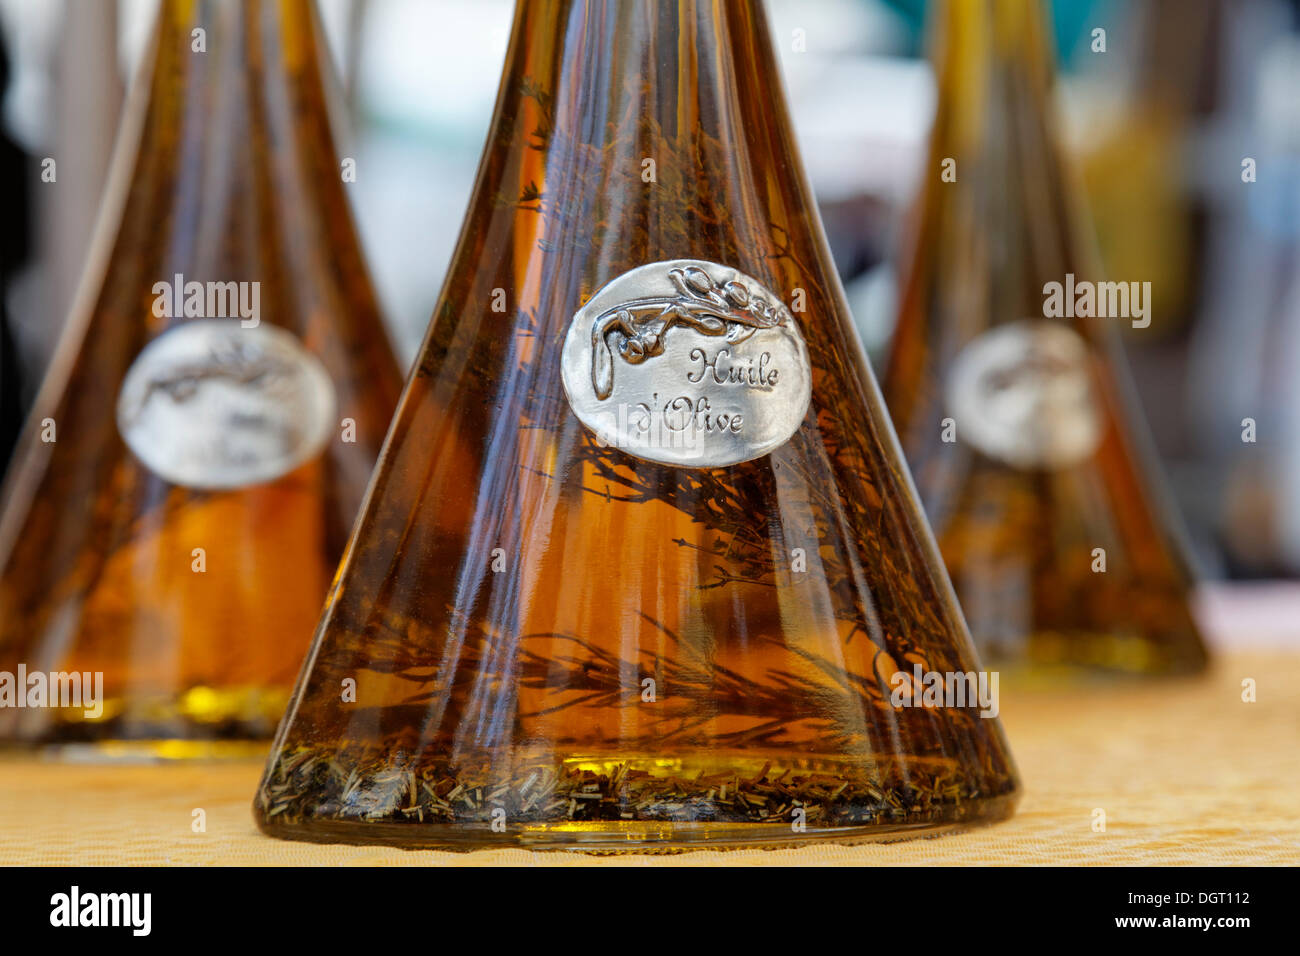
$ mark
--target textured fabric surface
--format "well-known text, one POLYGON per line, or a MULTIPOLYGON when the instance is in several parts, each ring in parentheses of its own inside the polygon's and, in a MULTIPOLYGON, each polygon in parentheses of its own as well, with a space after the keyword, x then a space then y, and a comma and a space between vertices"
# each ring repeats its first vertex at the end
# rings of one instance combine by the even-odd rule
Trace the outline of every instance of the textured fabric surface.
POLYGON ((1016 817, 1006 823, 933 839, 852 847, 821 845, 774 851, 703 851, 667 856, 599 856, 507 850, 462 854, 289 843, 263 837, 255 830, 249 805, 261 771, 260 762, 155 766, 74 766, 13 759, 0 762, 0 864, 134 864, 650 865, 1041 864, 1295 864, 1300 860, 1300 654, 1238 650, 1220 654, 1210 675, 1196 680, 1064 687, 1018 686, 1004 674, 1001 687, 1002 716, 1023 776, 1026 791, 1016 817), (1242 680, 1255 679, 1257 702, 1242 702, 1242 680), (192 832, 193 810, 205 810, 207 832, 192 832), (1105 832, 1093 831, 1095 809, 1106 812, 1105 832))

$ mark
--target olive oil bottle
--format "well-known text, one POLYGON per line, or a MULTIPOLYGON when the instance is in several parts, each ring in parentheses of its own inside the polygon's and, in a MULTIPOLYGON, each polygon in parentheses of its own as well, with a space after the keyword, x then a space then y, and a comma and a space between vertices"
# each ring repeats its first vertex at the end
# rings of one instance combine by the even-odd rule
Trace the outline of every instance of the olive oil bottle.
POLYGON ((12 743, 90 746, 104 755, 197 756, 242 749, 239 742, 269 738, 285 704, 400 390, 400 375, 384 331, 351 218, 327 110, 333 79, 319 24, 308 0, 164 0, 147 60, 127 108, 86 277, 6 479, 0 528, 0 672, 29 675, 0 713, 0 738, 12 743))
POLYGON ((977 703, 978 665, 846 308, 798 156, 760 3, 740 2, 601 3, 591 0, 526 0, 518 4, 494 120, 449 275, 254 804, 259 826, 275 837, 422 847, 518 845, 603 851, 868 839, 934 832, 1009 815, 1020 789, 995 708, 977 703), (971 678, 968 701, 924 700, 918 678, 937 673, 971 678))
POLYGON ((1161 291, 1133 275, 1107 285, 1084 238, 1083 216, 1056 141, 1051 95, 1052 70, 1038 3, 948 0, 934 11, 939 101, 908 260, 905 264, 897 329, 883 377, 884 394, 976 644, 989 664, 1023 663, 1040 672, 1164 674, 1198 671, 1206 664, 1206 652, 1188 604, 1193 581, 1157 482, 1119 345, 1118 327, 1158 321, 1161 291))

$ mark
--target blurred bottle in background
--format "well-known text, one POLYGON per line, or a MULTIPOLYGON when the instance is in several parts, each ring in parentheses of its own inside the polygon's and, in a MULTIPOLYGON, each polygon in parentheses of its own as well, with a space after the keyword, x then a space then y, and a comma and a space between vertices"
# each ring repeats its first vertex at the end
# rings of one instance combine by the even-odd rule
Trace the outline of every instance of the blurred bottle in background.
POLYGON ((310 2, 167 0, 124 121, 86 273, 5 481, 0 529, 0 671, 74 673, 102 684, 98 707, 6 708, 0 715, 0 738, 36 743, 89 743, 110 754, 203 755, 228 749, 211 743, 269 736, 282 709, 367 482, 401 385, 352 224, 344 183, 350 167, 337 156, 328 116, 334 81, 310 2))
POLYGON ((1152 478, 1114 327, 1121 322, 1141 324, 1153 302, 1145 276, 1125 276, 1123 299, 1096 286, 1095 308, 1087 307, 1086 288, 1101 282, 1073 184, 1059 155, 1052 97, 1052 68, 1038 3, 951 0, 933 7, 939 101, 911 243, 906 247, 899 320, 884 376, 884 393, 971 630, 986 660, 1149 674, 1191 672, 1205 666, 1205 650, 1188 605, 1191 577, 1173 535, 1171 518, 1152 478))

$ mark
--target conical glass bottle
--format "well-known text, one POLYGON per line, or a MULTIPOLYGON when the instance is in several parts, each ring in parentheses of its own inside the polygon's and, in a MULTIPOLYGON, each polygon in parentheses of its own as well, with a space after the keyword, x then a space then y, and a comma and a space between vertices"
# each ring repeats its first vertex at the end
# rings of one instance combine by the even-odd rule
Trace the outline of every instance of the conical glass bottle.
POLYGON ((1150 321, 1151 292, 1125 275, 1123 289, 1102 285, 1055 139, 1051 100, 1051 67, 1038 3, 950 0, 934 13, 939 101, 909 260, 904 269, 899 320, 883 379, 883 391, 973 637, 987 663, 1030 663, 1041 672, 1094 670, 1147 674, 1189 672, 1204 667, 1207 655, 1188 605, 1192 579, 1158 484, 1119 344, 1119 324, 1150 321))
POLYGON ((586 0, 529 0, 518 5, 497 108, 459 247, 264 778, 254 809, 263 830, 284 838, 455 847, 501 844, 600 849, 784 843, 930 832, 1011 813, 1019 787, 994 706, 921 707, 912 672, 975 672, 978 666, 849 318, 795 147, 760 3, 605 3, 586 0))
POLYGON ((319 25, 308 0, 227 3, 166 0, 124 122, 83 285, 7 477, 0 529, 0 672, 8 672, 12 696, 0 713, 0 737, 11 742, 92 745, 105 754, 204 755, 242 749, 238 741, 271 737, 292 685, 400 390, 401 376, 386 338, 354 228, 327 115, 333 80, 319 25))

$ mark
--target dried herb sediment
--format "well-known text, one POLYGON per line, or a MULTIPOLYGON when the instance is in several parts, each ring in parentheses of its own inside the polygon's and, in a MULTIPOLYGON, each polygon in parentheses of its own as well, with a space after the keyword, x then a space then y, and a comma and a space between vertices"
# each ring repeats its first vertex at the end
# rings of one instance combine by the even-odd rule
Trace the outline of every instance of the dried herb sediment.
POLYGON ((268 825, 327 819, 373 822, 462 824, 490 822, 503 811, 505 824, 539 824, 575 821, 645 821, 707 823, 803 823, 811 827, 917 823, 962 819, 962 803, 1012 792, 1013 782, 1004 779, 994 793, 974 788, 958 774, 913 767, 873 781, 814 768, 774 770, 770 762, 754 773, 726 772, 662 775, 621 762, 600 771, 576 766, 525 765, 505 773, 454 767, 441 760, 406 768, 387 751, 329 753, 305 748, 282 754, 262 791, 259 808, 268 825))

